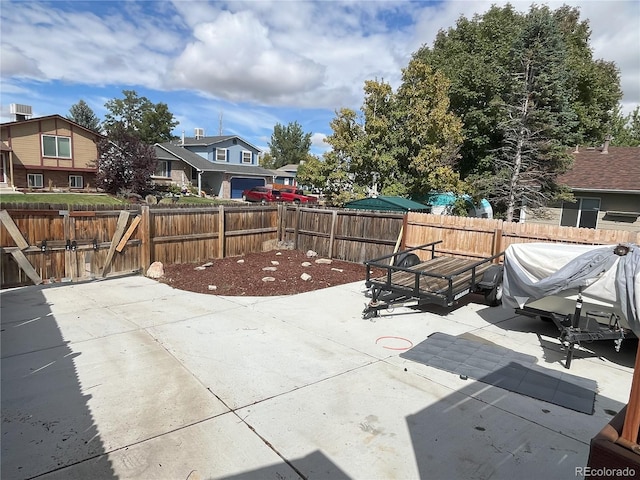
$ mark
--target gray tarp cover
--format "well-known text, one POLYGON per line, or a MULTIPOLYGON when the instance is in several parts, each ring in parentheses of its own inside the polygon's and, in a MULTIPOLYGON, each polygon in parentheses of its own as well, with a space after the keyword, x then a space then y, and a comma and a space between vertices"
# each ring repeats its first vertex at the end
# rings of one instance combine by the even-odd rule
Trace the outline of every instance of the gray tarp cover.
MULTIPOLYGON (((615 267, 615 297, 612 301, 617 302, 631 329, 636 335, 640 337, 640 321, 638 317, 640 309, 640 248, 634 244, 626 244, 630 249, 626 255, 615 254, 615 246, 598 247, 580 254, 557 270, 544 278, 532 280, 533 275, 517 257, 509 252, 511 248, 526 249, 528 244, 509 246, 505 253, 503 291, 503 303, 514 308, 522 305, 522 299, 535 300, 564 291, 592 285, 609 270, 615 267)), ((550 244, 547 251, 552 252, 550 244)))

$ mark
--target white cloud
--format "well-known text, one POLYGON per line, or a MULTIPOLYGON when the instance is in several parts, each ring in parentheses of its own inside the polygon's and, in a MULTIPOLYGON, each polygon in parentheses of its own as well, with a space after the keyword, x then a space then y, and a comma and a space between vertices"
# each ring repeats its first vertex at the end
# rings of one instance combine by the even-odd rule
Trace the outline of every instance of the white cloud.
MULTIPOLYGON (((406 66, 412 53, 424 44, 432 45, 438 30, 452 27, 461 15, 470 18, 489 9, 492 3, 506 4, 502 1, 449 1, 445 2, 365 1, 298 2, 264 1, 201 2, 197 1, 153 2, 109 2, 46 4, 35 2, 9 2, 3 0, 1 52, 3 85, 14 84, 24 79, 46 82, 53 80, 82 85, 116 85, 120 88, 140 87, 165 91, 189 89, 217 104, 224 100, 237 103, 236 111, 248 105, 336 110, 341 107, 359 108, 362 102, 364 80, 382 77, 394 87, 399 86, 402 67, 406 66)), ((630 109, 640 103, 640 60, 638 56, 640 17, 637 1, 583 2, 567 0, 568 4, 581 7, 581 19, 590 19, 594 57, 615 61, 620 69, 625 104, 630 109)), ((258 130, 275 119, 259 115, 253 126, 248 119, 256 111, 251 111, 240 119, 246 128, 258 130)), ((511 2, 519 11, 530 9, 530 1, 511 2)), ((178 114, 185 117, 196 116, 186 108, 178 114)), ((552 9, 561 6, 562 2, 552 2, 552 9)))
POLYGON ((194 30, 195 41, 190 43, 174 63, 172 70, 173 86, 181 88, 193 88, 211 93, 233 101, 250 101, 269 104, 275 99, 292 96, 297 93, 314 89, 323 83, 324 68, 315 62, 293 51, 275 47, 269 37, 268 28, 259 22, 252 12, 245 11, 237 13, 222 12, 215 21, 197 25, 194 30))

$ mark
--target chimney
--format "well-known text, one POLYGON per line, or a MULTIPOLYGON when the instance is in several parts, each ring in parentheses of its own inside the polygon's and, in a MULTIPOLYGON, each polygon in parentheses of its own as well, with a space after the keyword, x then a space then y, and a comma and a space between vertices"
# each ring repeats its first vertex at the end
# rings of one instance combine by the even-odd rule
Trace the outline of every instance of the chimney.
POLYGON ((611 139, 612 141, 612 137, 611 135, 607 135, 604 140, 603 148, 602 149, 601 154, 607 154, 609 153, 608 150, 611 139))
POLYGON ((184 146, 185 142, 185 132, 186 131, 182 130, 181 141, 181 146, 184 146))

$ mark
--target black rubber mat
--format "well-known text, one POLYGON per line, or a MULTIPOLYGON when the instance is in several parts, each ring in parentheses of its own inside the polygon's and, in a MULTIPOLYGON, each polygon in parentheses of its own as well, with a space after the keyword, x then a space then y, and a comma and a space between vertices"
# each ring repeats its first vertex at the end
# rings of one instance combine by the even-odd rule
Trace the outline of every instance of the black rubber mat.
POLYGON ((510 349, 492 344, 436 332, 424 341, 400 355, 400 357, 470 378, 514 392, 587 414, 593 414, 597 383, 592 380, 580 377, 564 372, 544 368, 536 365, 536 357, 520 353, 510 349))

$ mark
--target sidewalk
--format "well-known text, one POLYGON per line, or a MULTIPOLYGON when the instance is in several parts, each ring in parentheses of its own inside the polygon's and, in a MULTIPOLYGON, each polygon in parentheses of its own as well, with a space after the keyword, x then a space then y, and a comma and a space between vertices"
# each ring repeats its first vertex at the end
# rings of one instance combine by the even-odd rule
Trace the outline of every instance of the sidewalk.
POLYGON ((619 354, 610 342, 595 343, 577 351, 570 371, 564 369, 554 326, 504 309, 485 307, 478 296, 451 312, 436 307, 421 311, 399 308, 371 321, 360 318, 366 301, 363 282, 287 297, 222 297, 182 292, 143 277, 122 277, 88 283, 32 287, 1 291, 2 350, 1 373, 2 433, 1 477, 6 480, 42 476, 47 479, 117 478, 122 479, 301 478, 328 479, 575 478, 576 467, 586 466, 590 440, 628 400, 635 349, 633 341, 625 341, 619 354), (399 355, 436 332, 476 339, 536 357, 538 366, 596 381, 598 386, 593 415, 584 414, 403 358, 399 355))

